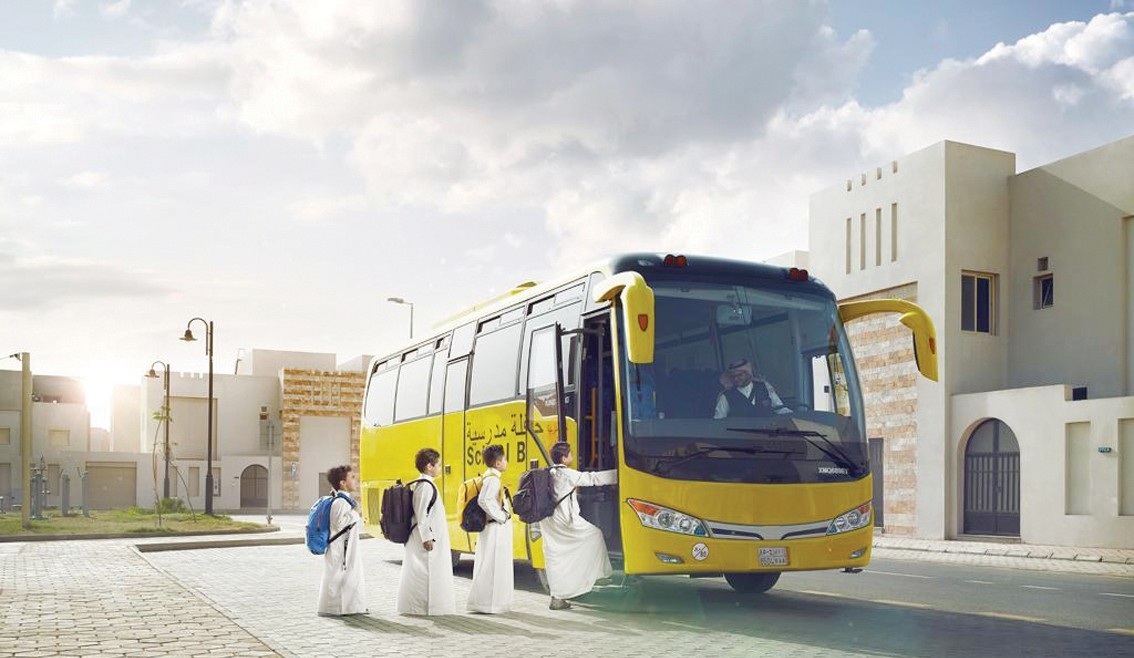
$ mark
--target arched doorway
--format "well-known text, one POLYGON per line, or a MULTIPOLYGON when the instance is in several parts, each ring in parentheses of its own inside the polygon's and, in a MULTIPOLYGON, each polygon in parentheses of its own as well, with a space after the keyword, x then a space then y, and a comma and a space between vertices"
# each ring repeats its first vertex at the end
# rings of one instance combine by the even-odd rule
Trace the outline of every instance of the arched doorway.
POLYGON ((240 478, 241 483, 240 508, 263 508, 267 506, 268 492, 268 480, 266 467, 254 464, 245 468, 240 478))
POLYGON ((964 461, 964 507, 963 530, 968 534, 1020 536, 1020 454, 1018 442, 1011 429, 1000 420, 992 419, 984 422, 973 431, 966 446, 964 461))

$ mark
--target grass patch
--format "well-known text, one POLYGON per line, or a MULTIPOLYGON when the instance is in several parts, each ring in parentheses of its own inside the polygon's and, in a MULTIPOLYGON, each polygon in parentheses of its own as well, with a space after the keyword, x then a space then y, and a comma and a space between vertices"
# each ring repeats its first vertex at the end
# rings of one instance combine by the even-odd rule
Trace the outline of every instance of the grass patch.
POLYGON ((226 516, 209 516, 184 512, 163 513, 159 524, 158 517, 153 511, 134 507, 123 510, 90 511, 90 518, 80 514, 63 517, 58 511, 47 511, 44 520, 31 520, 31 529, 24 529, 21 524, 21 516, 17 513, 0 514, 0 536, 85 535, 110 535, 132 533, 161 536, 181 534, 255 529, 262 526, 256 523, 234 521, 226 516))

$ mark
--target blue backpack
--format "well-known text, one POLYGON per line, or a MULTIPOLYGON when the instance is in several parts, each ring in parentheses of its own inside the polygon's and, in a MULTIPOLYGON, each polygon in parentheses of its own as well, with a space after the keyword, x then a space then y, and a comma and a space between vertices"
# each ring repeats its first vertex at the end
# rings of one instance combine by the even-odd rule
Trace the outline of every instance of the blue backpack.
POLYGON ((311 506, 306 527, 306 545, 312 554, 323 555, 331 543, 350 530, 354 524, 350 524, 343 528, 333 536, 330 535, 330 516, 332 504, 336 497, 342 498, 351 504, 352 508, 356 506, 355 500, 339 491, 332 495, 322 496, 311 506))

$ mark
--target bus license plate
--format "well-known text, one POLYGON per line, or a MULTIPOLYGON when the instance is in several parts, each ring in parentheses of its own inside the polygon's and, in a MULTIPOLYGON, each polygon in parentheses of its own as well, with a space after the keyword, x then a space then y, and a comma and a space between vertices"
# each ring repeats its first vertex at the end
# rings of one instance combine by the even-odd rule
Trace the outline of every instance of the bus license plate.
POLYGON ((789 556, 787 547, 761 547, 758 554, 760 566, 789 566, 789 556))

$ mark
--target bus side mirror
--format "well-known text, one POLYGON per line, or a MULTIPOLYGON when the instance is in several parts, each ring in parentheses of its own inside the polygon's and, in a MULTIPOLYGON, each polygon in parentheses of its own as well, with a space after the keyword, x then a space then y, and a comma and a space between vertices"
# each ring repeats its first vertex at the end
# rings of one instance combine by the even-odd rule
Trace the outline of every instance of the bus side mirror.
POLYGON ((621 321, 625 330, 627 354, 629 361, 636 364, 648 364, 653 362, 655 337, 654 328, 654 294, 641 275, 635 272, 621 272, 599 283, 593 293, 593 299, 597 302, 608 301, 613 304, 619 300, 622 311, 621 321))
POLYGON ((844 324, 854 319, 874 313, 901 313, 899 321, 911 330, 913 336, 915 360, 922 375, 931 380, 938 381, 938 369, 936 339, 934 325, 927 313, 919 306, 909 301, 897 299, 879 299, 839 304, 839 315, 844 324))

